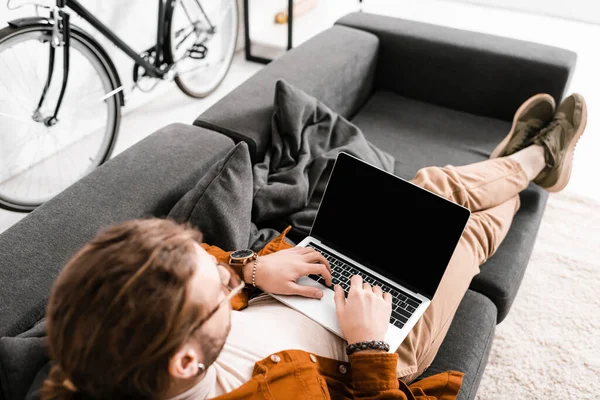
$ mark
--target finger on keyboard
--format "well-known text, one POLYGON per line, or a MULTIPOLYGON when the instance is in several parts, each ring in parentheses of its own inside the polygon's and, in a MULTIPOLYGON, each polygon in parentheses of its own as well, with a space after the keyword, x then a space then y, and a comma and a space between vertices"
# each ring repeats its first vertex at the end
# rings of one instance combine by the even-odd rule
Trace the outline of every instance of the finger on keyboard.
POLYGON ((351 285, 351 289, 355 288, 356 289, 362 288, 363 280, 361 276, 359 275, 355 275, 350 278, 351 285))

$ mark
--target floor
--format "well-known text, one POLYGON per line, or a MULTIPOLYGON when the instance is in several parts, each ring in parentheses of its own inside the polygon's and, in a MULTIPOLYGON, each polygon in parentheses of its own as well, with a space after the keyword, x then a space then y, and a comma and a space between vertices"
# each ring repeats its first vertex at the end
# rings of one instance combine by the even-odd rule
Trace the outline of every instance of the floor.
MULTIPOLYGON (((589 115, 586 133, 579 142, 571 180, 566 190, 600 200, 600 181, 597 176, 595 151, 600 150, 600 137, 596 133, 599 124, 598 119, 600 103, 600 81, 597 73, 600 69, 600 54, 597 50, 597 40, 600 36, 600 25, 596 25, 549 17, 458 2, 435 0, 367 0, 362 10, 469 30, 494 34, 546 44, 573 50, 578 54, 578 64, 568 92, 579 92, 586 97, 589 115)), ((128 106, 124 108, 124 116, 114 156, 166 124, 177 122, 191 123, 193 119, 245 80, 262 68, 260 64, 246 62, 241 54, 237 54, 228 76, 216 92, 207 98, 199 100, 186 97, 171 83, 162 83, 151 93, 132 92, 128 97, 128 106)), ((326 15, 318 17, 319 25, 311 27, 309 17, 299 20, 295 45, 299 44, 318 31, 326 28, 341 14, 359 7, 348 7, 348 0, 320 0, 326 4, 326 15)), ((0 210, 0 233, 23 218, 26 214, 16 213, 0 210)), ((256 32, 258 40, 268 36, 263 29, 256 32)), ((275 27, 273 32, 278 32, 283 27, 275 27)))

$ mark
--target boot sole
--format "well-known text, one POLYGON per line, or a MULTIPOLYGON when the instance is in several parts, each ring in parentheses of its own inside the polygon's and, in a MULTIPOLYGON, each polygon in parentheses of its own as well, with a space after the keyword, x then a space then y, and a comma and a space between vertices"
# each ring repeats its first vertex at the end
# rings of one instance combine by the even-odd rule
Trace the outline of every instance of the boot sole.
POLYGON ((587 106, 585 100, 583 100, 582 115, 582 121, 569 145, 567 149, 567 155, 562 165, 562 170, 556 183, 544 190, 554 193, 563 190, 569 182, 571 174, 575 147, 583 133, 587 124, 587 106))
POLYGON ((494 150, 490 155, 489 159, 497 158, 502 152, 508 144, 515 132, 517 124, 519 119, 525 112, 528 108, 536 103, 543 101, 548 101, 555 105, 553 97, 548 94, 541 93, 534 96, 530 98, 521 105, 518 109, 514 116, 512 125, 511 129, 507 135, 494 150))

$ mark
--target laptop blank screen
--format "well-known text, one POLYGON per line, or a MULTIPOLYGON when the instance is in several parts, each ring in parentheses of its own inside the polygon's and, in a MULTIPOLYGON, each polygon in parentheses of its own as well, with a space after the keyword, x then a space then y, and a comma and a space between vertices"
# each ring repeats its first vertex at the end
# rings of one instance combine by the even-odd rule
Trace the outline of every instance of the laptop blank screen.
POLYGON ((327 188, 311 231, 311 235, 338 251, 412 290, 432 299, 470 215, 467 209, 395 176, 378 169, 344 153, 340 153, 329 180, 327 188))

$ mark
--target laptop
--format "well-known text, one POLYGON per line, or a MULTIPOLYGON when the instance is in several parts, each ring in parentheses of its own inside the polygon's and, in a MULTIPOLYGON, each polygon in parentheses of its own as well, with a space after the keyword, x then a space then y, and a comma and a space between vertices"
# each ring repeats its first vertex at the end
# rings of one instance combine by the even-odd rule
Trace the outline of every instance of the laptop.
MULTIPOLYGON (((332 270, 333 284, 340 284, 348 296, 350 277, 357 274, 372 286, 377 285, 393 296, 393 309, 385 339, 390 345, 390 352, 397 349, 430 304, 470 216, 468 209, 346 153, 342 152, 337 157, 309 235, 296 246, 301 247, 311 247, 322 254, 329 262, 332 270)), ((299 296, 271 295, 280 301, 304 314, 337 335, 344 338, 336 316, 333 288, 326 287, 324 279, 317 274, 300 278, 296 283, 321 288, 324 294, 323 299, 312 299, 299 296)))

